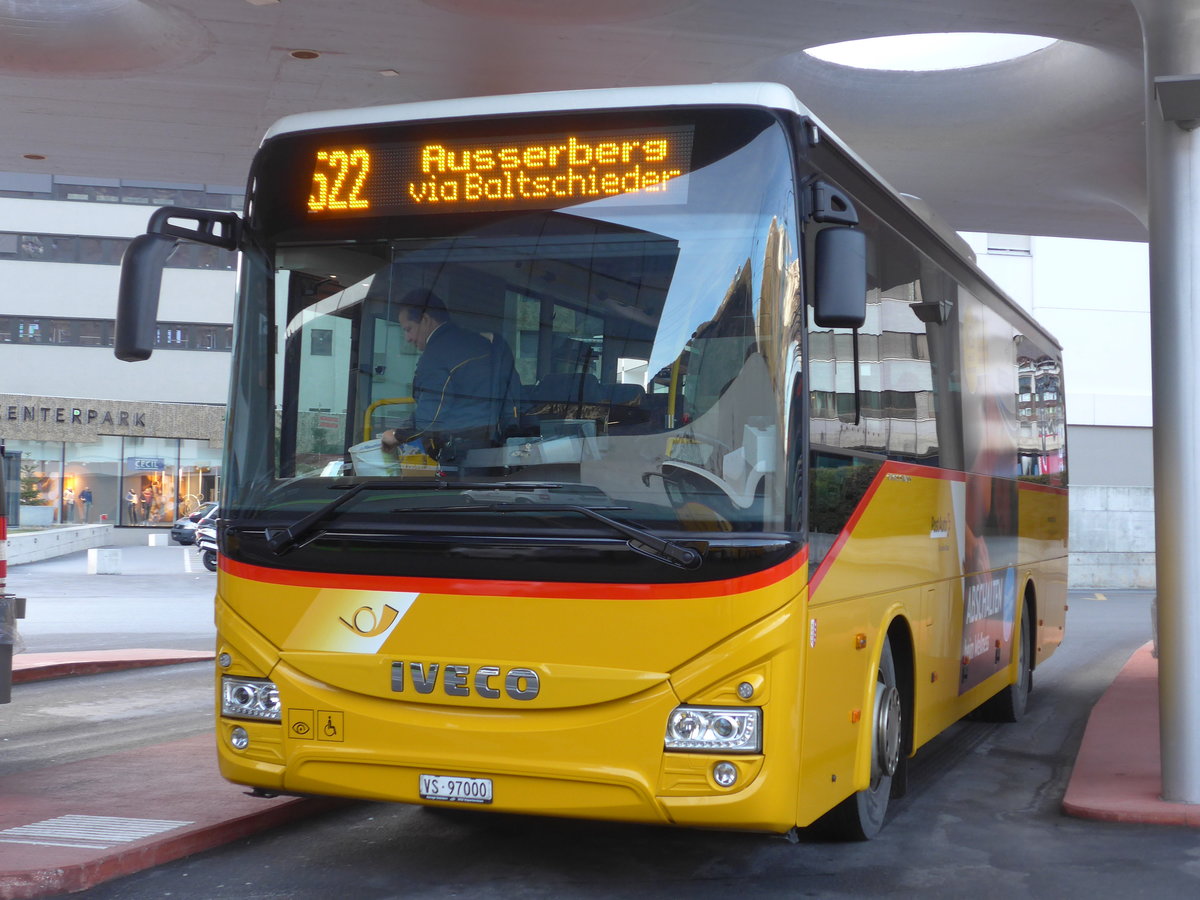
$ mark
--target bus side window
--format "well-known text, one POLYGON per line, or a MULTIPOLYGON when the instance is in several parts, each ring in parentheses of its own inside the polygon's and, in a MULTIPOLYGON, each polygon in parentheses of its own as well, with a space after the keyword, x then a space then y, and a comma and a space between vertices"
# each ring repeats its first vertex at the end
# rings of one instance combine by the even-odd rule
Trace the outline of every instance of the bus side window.
POLYGON ((883 463, 883 459, 846 455, 815 449, 810 454, 809 511, 810 568, 815 569, 824 559, 870 487, 883 463))

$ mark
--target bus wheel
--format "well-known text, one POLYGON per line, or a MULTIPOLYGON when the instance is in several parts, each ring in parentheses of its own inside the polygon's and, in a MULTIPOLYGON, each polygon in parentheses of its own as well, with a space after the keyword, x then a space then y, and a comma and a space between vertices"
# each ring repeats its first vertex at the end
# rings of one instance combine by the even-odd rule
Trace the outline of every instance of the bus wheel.
POLYGON ((884 644, 878 669, 873 705, 871 742, 872 746, 870 786, 848 797, 819 821, 817 830, 836 840, 868 840, 877 835, 883 825, 892 789, 893 778, 904 761, 902 757, 903 735, 903 705, 898 685, 890 640, 884 644))
POLYGON ((1023 716, 1027 708, 1029 695, 1032 689, 1032 674, 1030 648, 1030 617, 1032 613, 1032 607, 1028 600, 1023 604, 1018 641, 1015 650, 1018 656, 1018 673, 1016 681, 987 701, 979 708, 977 718, 984 721, 1013 723, 1019 721, 1023 716))

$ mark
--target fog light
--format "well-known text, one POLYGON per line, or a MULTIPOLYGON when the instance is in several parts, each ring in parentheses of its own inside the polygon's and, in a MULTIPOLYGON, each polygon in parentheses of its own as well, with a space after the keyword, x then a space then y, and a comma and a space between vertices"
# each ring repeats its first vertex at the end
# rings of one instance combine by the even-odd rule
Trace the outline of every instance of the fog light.
POLYGON ((714 765, 713 770, 713 779, 720 787, 727 788, 732 787, 737 780, 738 775, 738 771, 735 765, 725 760, 714 765))
POLYGON ((221 668, 228 668, 232 662, 232 658, 230 654, 226 652, 222 652, 218 657, 218 663, 221 668))
POLYGON ((245 729, 239 726, 235 726, 230 733, 230 742, 233 747, 238 750, 245 750, 249 743, 249 736, 245 729))

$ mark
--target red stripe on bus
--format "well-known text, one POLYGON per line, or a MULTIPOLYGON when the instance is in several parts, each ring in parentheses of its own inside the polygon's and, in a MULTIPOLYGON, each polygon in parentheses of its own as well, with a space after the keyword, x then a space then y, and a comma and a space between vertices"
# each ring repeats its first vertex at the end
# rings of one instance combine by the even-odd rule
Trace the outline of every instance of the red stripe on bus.
POLYGON ((478 596, 511 596, 614 600, 670 600, 733 595, 766 588, 786 580, 806 565, 808 554, 806 548, 779 565, 744 576, 716 581, 681 584, 639 584, 556 582, 500 580, 447 579, 428 577, 361 575, 299 571, 256 566, 220 557, 220 568, 232 576, 269 584, 319 588, 340 588, 350 590, 397 591, 478 596))

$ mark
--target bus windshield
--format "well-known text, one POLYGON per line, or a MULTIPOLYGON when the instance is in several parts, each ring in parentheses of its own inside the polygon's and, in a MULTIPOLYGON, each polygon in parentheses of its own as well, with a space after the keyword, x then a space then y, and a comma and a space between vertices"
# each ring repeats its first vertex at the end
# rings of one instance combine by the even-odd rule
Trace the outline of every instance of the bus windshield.
MULTIPOLYGON (((689 157, 660 182, 629 149, 625 166, 655 188, 587 196, 588 181, 577 171, 538 183, 518 172, 516 200, 485 196, 488 181, 474 180, 479 207, 461 205, 472 181, 410 181, 403 189, 410 204, 444 194, 419 212, 388 207, 385 199, 341 219, 271 209, 290 160, 318 153, 308 135, 279 140, 264 152, 253 200, 255 244, 243 264, 226 516, 283 525, 312 515, 361 481, 381 482, 338 507, 345 524, 450 522, 468 530, 479 517, 522 504, 522 531, 560 527, 555 517, 536 518, 536 508, 582 507, 654 532, 778 532, 785 528, 783 380, 797 363, 785 339, 798 302, 794 177, 787 135, 773 116, 757 110, 670 116, 669 128, 688 137, 689 157)), ((540 154, 559 134, 544 118, 525 126, 506 119, 491 127, 471 123, 470 141, 498 146, 515 134, 537 136, 540 154)), ((609 146, 615 119, 575 115, 561 148, 609 146)), ((420 145, 430 168, 429 126, 388 126, 389 147, 420 145)), ((348 179, 368 186, 366 149, 343 153, 348 179)), ((504 149, 462 152, 470 166, 499 169, 504 149)), ((310 205, 337 195, 330 178, 310 195, 310 205)), ((586 515, 571 524, 583 530, 605 527, 586 515)), ((593 165, 591 187, 606 191, 593 165)))

